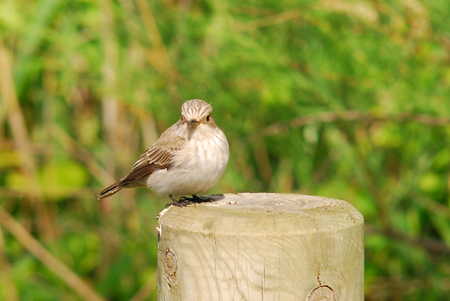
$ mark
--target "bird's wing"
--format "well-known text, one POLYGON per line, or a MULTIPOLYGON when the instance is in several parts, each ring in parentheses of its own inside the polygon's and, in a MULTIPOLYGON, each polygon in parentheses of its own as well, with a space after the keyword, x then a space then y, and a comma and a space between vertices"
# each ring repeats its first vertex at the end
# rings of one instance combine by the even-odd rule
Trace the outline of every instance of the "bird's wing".
MULTIPOLYGON (((169 127, 161 136, 147 151, 143 153, 133 166, 132 170, 129 175, 128 175, 121 180, 123 186, 127 185, 146 177, 157 170, 170 168, 174 152, 182 148, 183 144, 185 143, 185 139, 177 135, 173 129, 169 127)), ((171 127, 174 127, 178 124, 176 124, 171 127)))

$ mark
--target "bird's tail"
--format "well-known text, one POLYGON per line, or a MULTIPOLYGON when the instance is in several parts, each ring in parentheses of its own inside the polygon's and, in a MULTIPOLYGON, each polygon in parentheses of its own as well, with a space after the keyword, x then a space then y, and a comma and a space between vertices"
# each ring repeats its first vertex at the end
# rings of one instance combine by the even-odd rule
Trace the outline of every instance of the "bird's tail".
POLYGON ((99 200, 109 197, 121 190, 121 189, 125 187, 122 186, 122 181, 120 180, 105 188, 103 191, 101 191, 97 198, 99 200))

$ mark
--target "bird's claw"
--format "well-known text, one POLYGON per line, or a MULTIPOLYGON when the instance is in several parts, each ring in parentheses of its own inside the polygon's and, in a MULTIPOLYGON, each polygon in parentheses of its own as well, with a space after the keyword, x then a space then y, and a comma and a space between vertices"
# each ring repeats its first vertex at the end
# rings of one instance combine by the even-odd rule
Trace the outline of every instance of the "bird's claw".
POLYGON ((185 202, 189 202, 190 204, 194 203, 200 203, 214 201, 214 199, 208 196, 200 196, 200 197, 196 195, 192 195, 192 197, 181 197, 179 201, 185 202))
POLYGON ((167 203, 166 208, 170 206, 185 207, 189 205, 194 204, 195 205, 199 203, 213 201, 214 199, 210 197, 200 197, 196 195, 192 195, 192 197, 182 197, 181 196, 179 200, 177 200, 171 195, 168 196, 172 199, 172 203, 167 203))
POLYGON ((167 208, 171 206, 181 207, 185 207, 191 204, 194 204, 194 202, 189 198, 182 197, 178 200, 177 200, 171 195, 168 196, 171 198, 172 202, 167 204, 166 207, 167 208))

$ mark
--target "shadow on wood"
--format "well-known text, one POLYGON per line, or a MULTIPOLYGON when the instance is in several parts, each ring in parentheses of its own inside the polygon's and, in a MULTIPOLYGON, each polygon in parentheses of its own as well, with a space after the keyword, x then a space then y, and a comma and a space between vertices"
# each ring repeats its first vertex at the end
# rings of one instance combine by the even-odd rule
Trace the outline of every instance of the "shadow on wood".
POLYGON ((343 300, 363 300, 364 278, 363 216, 348 202, 322 197, 290 194, 244 193, 242 194, 225 194, 223 199, 182 208, 172 207, 166 209, 159 215, 158 230, 159 234, 158 257, 158 286, 159 300, 343 300))

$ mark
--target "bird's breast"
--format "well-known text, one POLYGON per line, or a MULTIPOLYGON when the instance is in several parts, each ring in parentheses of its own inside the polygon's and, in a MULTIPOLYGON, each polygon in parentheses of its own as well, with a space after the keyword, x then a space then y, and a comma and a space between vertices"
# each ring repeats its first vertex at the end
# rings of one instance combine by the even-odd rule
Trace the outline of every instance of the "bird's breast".
POLYGON ((220 130, 215 136, 204 137, 193 136, 180 151, 178 151, 174 158, 175 164, 184 169, 190 170, 192 175, 198 174, 198 176, 205 177, 209 176, 215 178, 217 173, 219 177, 221 177, 225 169, 228 162, 229 152, 229 148, 227 140, 224 134, 220 130))
POLYGON ((220 129, 215 128, 214 134, 210 133, 205 133, 205 135, 197 135, 197 133, 187 140, 181 149, 174 152, 173 160, 171 166, 167 170, 156 172, 149 178, 147 184, 161 194, 169 194, 180 195, 195 194, 206 191, 213 187, 221 178, 227 166, 229 155, 229 146, 225 135, 220 129))

